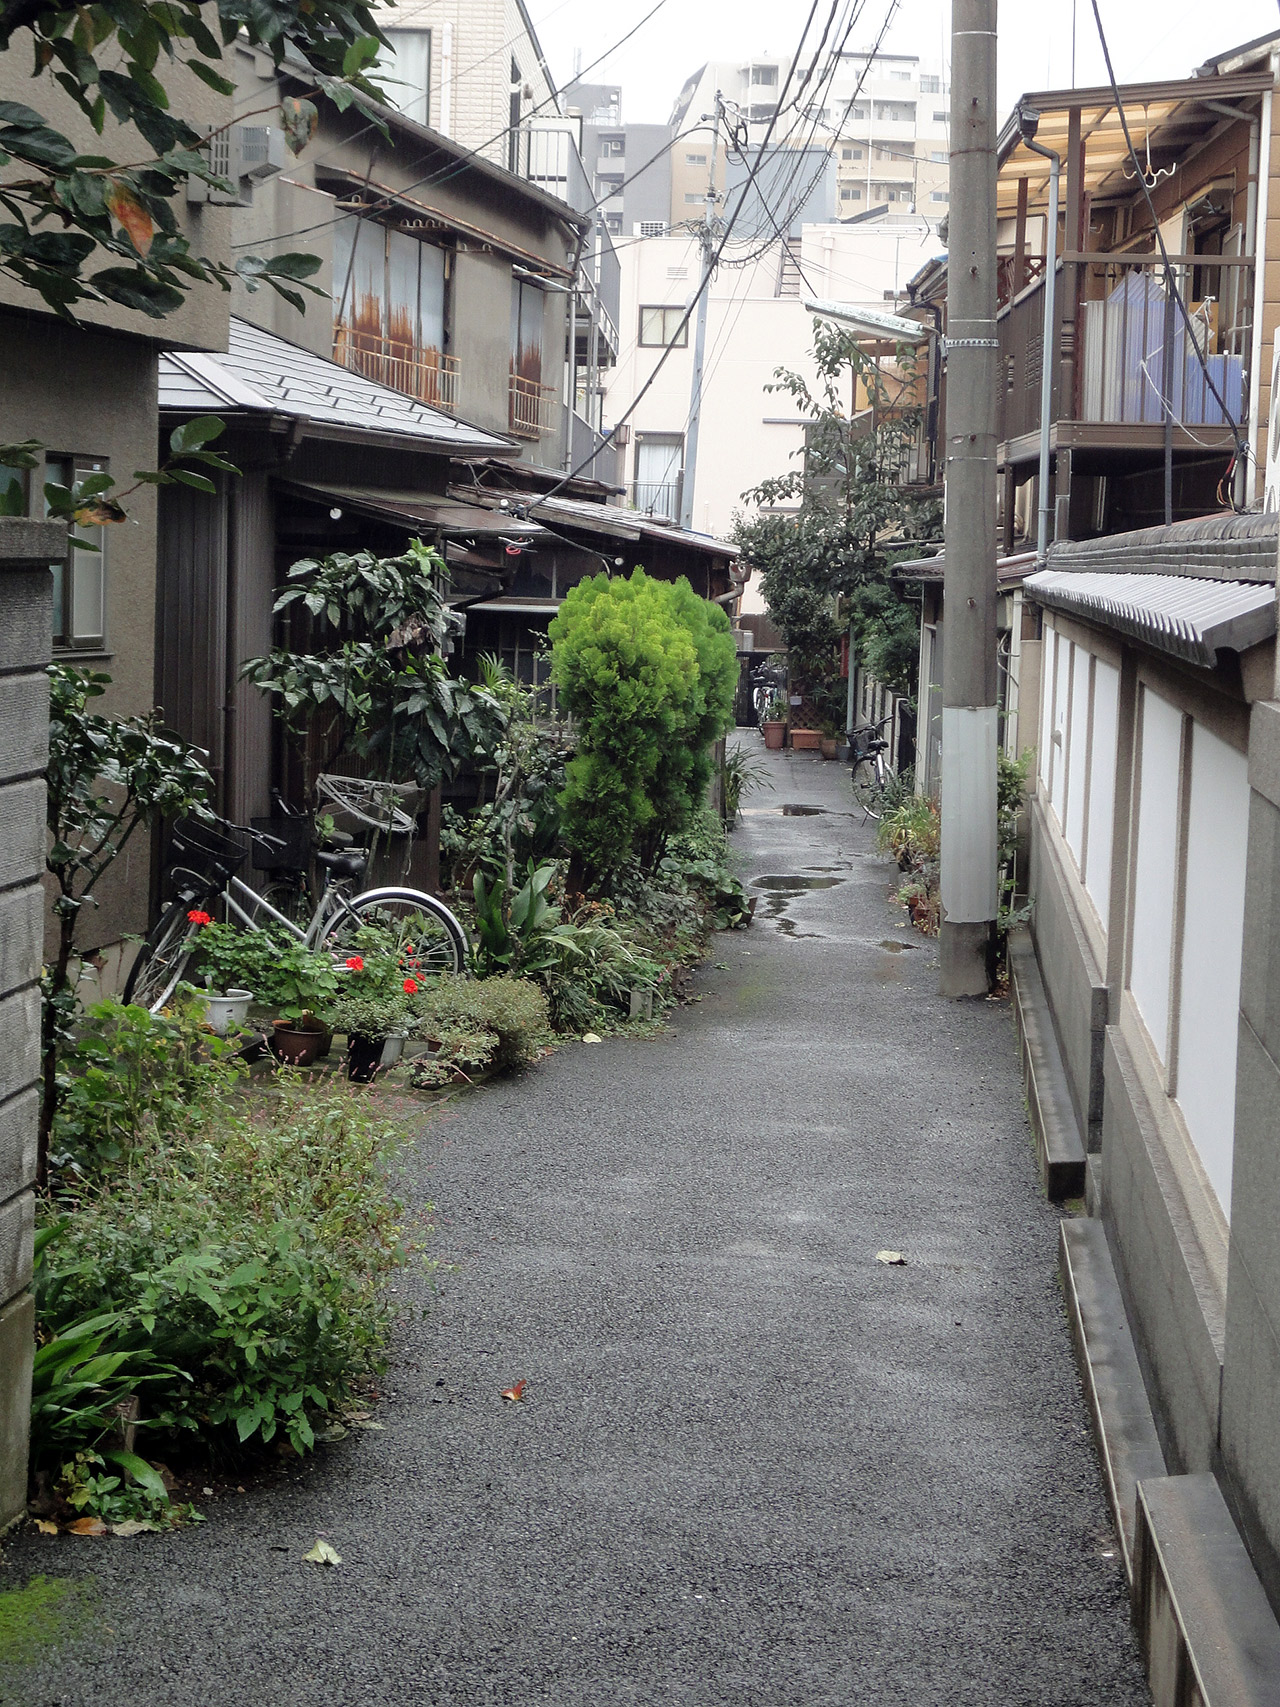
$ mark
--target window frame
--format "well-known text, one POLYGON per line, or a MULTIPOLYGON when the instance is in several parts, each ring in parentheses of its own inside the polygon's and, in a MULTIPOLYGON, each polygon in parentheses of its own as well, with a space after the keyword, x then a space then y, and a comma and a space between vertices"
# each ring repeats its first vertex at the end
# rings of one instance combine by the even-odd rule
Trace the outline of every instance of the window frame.
MULTIPOLYGON (((49 564, 54 581, 52 650, 55 656, 105 652, 107 644, 107 526, 84 526, 73 524, 68 527, 67 552, 62 559, 49 564), (98 620, 91 631, 77 632, 77 585, 82 575, 93 574, 98 620), (77 550, 77 538, 84 538, 98 550, 77 550)), ((42 481, 72 487, 92 474, 109 473, 109 458, 81 453, 55 452, 46 454, 42 481)))
POLYGON ((681 327, 680 322, 686 315, 685 304, 675 305, 643 304, 639 307, 637 340, 639 348, 663 348, 672 347, 679 349, 688 348, 688 324, 687 319, 681 327), (646 316, 661 315, 662 336, 656 339, 646 337, 646 316), (668 334, 667 328, 670 323, 679 328, 678 338, 673 342, 674 334, 668 334))

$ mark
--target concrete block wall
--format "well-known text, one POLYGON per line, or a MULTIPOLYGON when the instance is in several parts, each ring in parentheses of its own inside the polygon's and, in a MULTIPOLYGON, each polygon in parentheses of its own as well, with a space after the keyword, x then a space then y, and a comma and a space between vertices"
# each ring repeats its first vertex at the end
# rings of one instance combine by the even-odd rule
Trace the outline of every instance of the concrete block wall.
POLYGON ((25 1509, 34 1309, 30 1292, 38 1099, 39 987, 43 925, 44 791, 42 772, 47 758, 48 684, 45 667, 50 652, 52 583, 48 564, 65 552, 65 527, 57 523, 0 517, 0 1529, 25 1509))

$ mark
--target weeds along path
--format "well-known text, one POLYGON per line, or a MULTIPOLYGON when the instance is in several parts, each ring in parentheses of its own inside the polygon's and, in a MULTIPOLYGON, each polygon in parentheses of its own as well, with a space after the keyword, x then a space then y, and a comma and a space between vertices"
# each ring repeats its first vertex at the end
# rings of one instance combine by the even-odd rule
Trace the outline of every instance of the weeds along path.
POLYGON ((278 1489, 214 1505, 203 1529, 131 1542, 24 1541, 7 1552, 4 1575, 94 1573, 98 1611, 93 1633, 15 1675, 23 1707, 316 1707, 556 1703, 556 1707, 934 1707, 1125 1707, 1147 1699, 1054 1277, 1057 1213, 1039 1197, 1007 1006, 941 1002, 929 943, 905 930, 868 830, 850 815, 844 768, 788 754, 769 757, 775 793, 752 795, 735 841, 759 909, 752 929, 719 938, 695 1003, 659 1039, 569 1046, 529 1074, 460 1098, 424 1134, 411 1162, 413 1190, 438 1204, 435 1284, 402 1281, 428 1314, 401 1332, 378 1430, 350 1437, 278 1489), (342 1557, 332 1569, 301 1562, 318 1536, 342 1557), (783 803, 833 809, 784 817, 783 803))

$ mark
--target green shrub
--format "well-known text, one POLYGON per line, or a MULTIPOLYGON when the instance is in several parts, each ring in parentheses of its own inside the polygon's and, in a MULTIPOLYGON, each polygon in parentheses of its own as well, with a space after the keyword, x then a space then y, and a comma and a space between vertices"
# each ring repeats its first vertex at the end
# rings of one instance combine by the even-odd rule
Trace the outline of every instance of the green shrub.
POLYGON ((526 979, 502 975, 475 981, 447 973, 422 994, 418 1007, 420 1031, 440 1037, 450 1033, 491 1034, 496 1040, 492 1064, 501 1070, 525 1067, 537 1059, 541 1039, 551 1027, 546 997, 536 984, 526 979))
POLYGON ((685 825, 705 795, 711 768, 710 745, 730 727, 738 672, 730 625, 724 611, 695 595, 685 579, 659 583, 637 568, 627 580, 600 575, 573 588, 549 629, 554 644, 552 670, 562 705, 575 719, 579 742, 561 798, 564 836, 596 884, 607 888, 614 870, 633 855, 647 868, 659 858, 669 834, 685 825))
POLYGON ((299 1452, 314 1444, 315 1418, 345 1401, 358 1380, 380 1367, 390 1321, 382 1281, 402 1256, 399 1207, 388 1188, 387 1165, 404 1132, 363 1095, 342 1089, 301 1089, 287 1079, 242 1114, 222 1103, 181 1125, 147 1123, 125 1161, 76 1201, 36 1278, 39 1332, 48 1341, 96 1313, 114 1316, 113 1345, 148 1354, 150 1374, 144 1396, 150 1429, 176 1431, 206 1448, 231 1451, 284 1434, 299 1452))

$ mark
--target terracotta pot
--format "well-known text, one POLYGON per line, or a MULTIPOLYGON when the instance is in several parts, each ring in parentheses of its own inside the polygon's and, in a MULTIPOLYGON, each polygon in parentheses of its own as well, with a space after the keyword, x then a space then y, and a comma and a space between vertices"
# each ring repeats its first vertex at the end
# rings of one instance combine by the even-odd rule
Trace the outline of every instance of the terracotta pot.
POLYGON ((793 728, 791 732, 791 745, 794 750, 819 751, 822 739, 820 731, 815 729, 793 728))
POLYGON ((319 1056, 323 1045, 329 1034, 326 1028, 320 1027, 309 1028, 298 1026, 291 1020, 278 1019, 273 1022, 270 1046, 277 1059, 284 1064, 296 1066, 310 1066, 319 1056))
POLYGON ((821 741, 821 750, 823 758, 829 760, 834 760, 837 755, 837 741, 835 737, 823 737, 821 741))
POLYGON ((348 1037, 346 1061, 347 1078, 350 1082, 366 1084, 372 1082, 381 1063, 382 1055, 387 1039, 383 1037, 372 1038, 353 1034, 348 1037))
POLYGON ((781 721, 764 721, 761 725, 767 750, 780 750, 784 747, 785 735, 785 724, 781 721))

